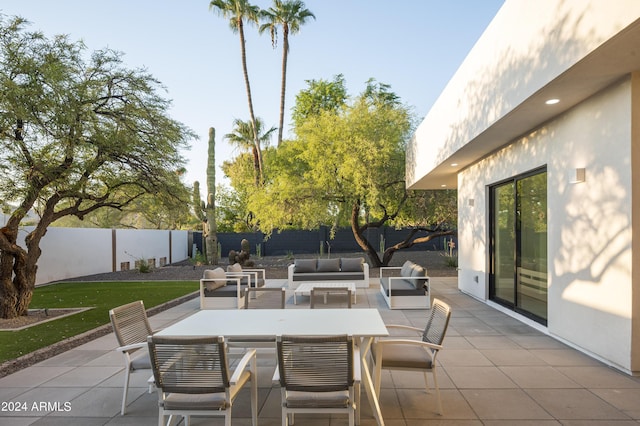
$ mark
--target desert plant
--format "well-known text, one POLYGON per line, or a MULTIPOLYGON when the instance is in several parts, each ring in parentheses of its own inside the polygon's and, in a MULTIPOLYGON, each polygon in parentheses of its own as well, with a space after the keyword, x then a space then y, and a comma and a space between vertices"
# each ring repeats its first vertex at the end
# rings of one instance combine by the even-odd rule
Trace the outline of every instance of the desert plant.
POLYGON ((193 190, 193 201, 194 212, 197 218, 202 221, 203 231, 203 235, 205 242, 205 256, 208 264, 218 264, 219 255, 217 237, 217 228, 215 218, 215 130, 212 126, 209 130, 208 150, 207 173, 207 197, 206 202, 201 200, 199 182, 195 180, 193 190))
POLYGON ((451 254, 446 253, 443 253, 444 261, 445 265, 452 268, 457 268, 458 266, 458 258, 457 254, 454 250, 451 254))
POLYGON ((207 260, 205 255, 198 250, 196 248, 196 250, 190 261, 193 265, 203 265, 207 263, 207 260))
POLYGON ((250 255, 250 242, 246 239, 241 240, 241 251, 239 252, 232 250, 229 253, 229 264, 239 263, 242 266, 246 266, 250 267, 254 265, 253 261, 249 261, 250 255))

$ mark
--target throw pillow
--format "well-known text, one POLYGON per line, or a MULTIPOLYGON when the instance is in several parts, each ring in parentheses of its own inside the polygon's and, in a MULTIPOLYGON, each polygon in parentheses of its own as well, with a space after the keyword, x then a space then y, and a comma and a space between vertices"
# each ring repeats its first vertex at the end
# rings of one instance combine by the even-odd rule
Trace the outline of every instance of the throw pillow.
MULTIPOLYGON (((427 273, 426 269, 419 265, 415 264, 414 264, 412 268, 411 277, 426 277, 427 273)), ((426 278, 424 279, 413 279, 411 280, 414 285, 416 289, 420 289, 424 286, 426 282, 426 278)))
POLYGON ((412 267, 414 263, 410 261, 405 261, 400 271, 400 276, 405 277, 410 277, 412 272, 412 267))
POLYGON ((317 272, 340 272, 340 261, 339 257, 334 259, 318 259, 317 264, 317 272))
POLYGON ((316 271, 316 259, 296 259, 294 262, 295 267, 294 271, 297 273, 307 273, 316 271))
POLYGON ((218 288, 222 287, 226 285, 226 276, 225 272, 222 268, 218 267, 218 268, 211 270, 205 270, 203 274, 203 279, 216 280, 214 281, 205 281, 205 286, 208 291, 212 291, 218 288))
POLYGON ((362 272, 363 270, 364 258, 341 258, 341 272, 362 272))
POLYGON ((241 273, 242 272, 242 268, 240 264, 239 263, 235 263, 231 265, 228 265, 227 268, 227 272, 241 273))

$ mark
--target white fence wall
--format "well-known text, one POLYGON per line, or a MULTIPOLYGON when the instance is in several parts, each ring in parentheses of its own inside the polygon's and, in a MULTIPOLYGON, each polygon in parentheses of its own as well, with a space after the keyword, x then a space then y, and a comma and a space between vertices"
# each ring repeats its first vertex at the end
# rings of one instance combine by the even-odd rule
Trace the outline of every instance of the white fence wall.
MULTIPOLYGON (((69 278, 94 274, 118 271, 129 268, 134 270, 137 260, 153 261, 152 265, 158 267, 168 264, 182 261, 188 258, 188 231, 111 229, 75 228, 64 228, 50 227, 40 243, 42 254, 38 262, 38 270, 36 285, 69 278)), ((24 245, 24 236, 34 228, 26 227, 21 229, 18 243, 24 245)))

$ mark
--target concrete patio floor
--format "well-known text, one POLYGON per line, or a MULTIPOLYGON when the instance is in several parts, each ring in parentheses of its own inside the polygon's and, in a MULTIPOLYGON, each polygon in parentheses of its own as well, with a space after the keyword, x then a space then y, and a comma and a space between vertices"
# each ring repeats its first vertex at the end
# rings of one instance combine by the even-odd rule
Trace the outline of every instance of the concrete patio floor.
MULTIPOLYGON (((446 425, 640 425, 640 378, 629 376, 609 367, 529 326, 458 291, 456 278, 432 278, 432 293, 451 305, 454 312, 440 357, 438 374, 444 409, 443 417, 435 413, 435 397, 424 390, 422 376, 414 373, 384 372, 380 401, 386 426, 446 425)), ((127 416, 120 415, 123 375, 121 355, 113 350, 117 345, 114 335, 110 334, 35 365, 0 379, 0 426, 42 425, 156 425, 158 421, 157 396, 146 391, 150 371, 133 373, 127 416)), ((259 425, 280 425, 279 389, 272 386, 271 379, 275 366, 275 352, 263 349, 259 353, 259 425)), ((425 326, 427 310, 388 310, 373 284, 369 289, 358 289, 356 308, 378 307, 385 322, 425 326)), ((200 301, 195 299, 149 318, 154 329, 162 328, 198 310, 200 301)), ((244 389, 234 405, 233 425, 250 425, 249 392, 244 389)), ((295 424, 312 426, 347 425, 346 418, 339 416, 298 416, 295 424)), ((362 426, 375 425, 367 399, 362 397, 362 426)), ((303 297, 294 306, 292 294, 287 293, 287 309, 308 309, 308 300, 303 297)), ((192 418, 192 425, 223 425, 221 418, 192 418)))

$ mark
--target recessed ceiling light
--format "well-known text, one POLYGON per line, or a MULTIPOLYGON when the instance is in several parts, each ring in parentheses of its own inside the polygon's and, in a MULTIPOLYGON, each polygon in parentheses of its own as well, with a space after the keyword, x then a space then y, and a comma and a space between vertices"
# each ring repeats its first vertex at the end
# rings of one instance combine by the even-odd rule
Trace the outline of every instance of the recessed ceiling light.
POLYGON ((458 163, 452 163, 451 166, 453 167, 458 166, 458 163))
POLYGON ((446 184, 442 184, 441 187, 444 188, 447 186, 446 184))
POLYGON ((550 105, 556 104, 559 103, 560 100, 556 98, 552 98, 554 99, 548 99, 546 102, 545 100, 545 104, 550 105))

